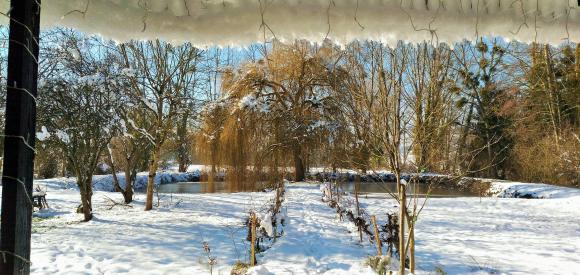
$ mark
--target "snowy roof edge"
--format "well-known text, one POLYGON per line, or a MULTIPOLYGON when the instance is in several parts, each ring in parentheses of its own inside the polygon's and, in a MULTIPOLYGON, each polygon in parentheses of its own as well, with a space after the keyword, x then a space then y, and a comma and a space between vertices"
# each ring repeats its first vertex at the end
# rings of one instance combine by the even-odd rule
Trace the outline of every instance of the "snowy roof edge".
MULTIPOLYGON (((295 39, 304 39, 316 42, 329 38, 340 45, 355 40, 374 40, 393 45, 400 40, 407 42, 421 42, 452 43, 483 36, 497 37, 524 42, 550 43, 556 45, 565 42, 580 42, 580 8, 577 0, 402 0, 312 0, 308 1, 292 0, 260 1, 256 0, 43 0, 41 21, 43 27, 61 26, 75 28, 85 33, 96 34, 121 42, 133 39, 141 40, 159 38, 175 43, 190 42, 197 46, 215 45, 224 46, 246 45, 275 38, 281 41, 291 41, 295 39)), ((9 12, 9 0, 0 0, 0 10, 9 12)))

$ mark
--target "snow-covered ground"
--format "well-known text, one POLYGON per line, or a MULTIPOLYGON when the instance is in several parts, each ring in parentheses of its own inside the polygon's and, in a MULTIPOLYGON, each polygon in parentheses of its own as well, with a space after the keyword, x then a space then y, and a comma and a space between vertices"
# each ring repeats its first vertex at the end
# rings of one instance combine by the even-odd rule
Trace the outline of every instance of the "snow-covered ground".
POLYGON ((536 183, 526 183, 505 181, 491 180, 491 184, 490 193, 498 197, 507 198, 528 198, 547 199, 580 197, 580 189, 574 188, 570 188, 546 184, 536 183))
MULTIPOLYGON (((580 274, 580 196, 560 199, 524 199, 491 197, 483 198, 444 198, 430 199, 418 220, 416 232, 417 246, 416 245, 418 269, 429 272, 439 267, 448 274, 482 273, 487 274, 580 274)), ((360 201, 368 206, 366 210, 372 213, 383 214, 392 202, 363 199, 360 201)))
MULTIPOLYGON (((180 182, 199 181, 201 173, 201 170, 194 166, 189 166, 186 172, 179 172, 173 168, 166 170, 157 172, 154 182, 156 185, 180 182)), ((59 177, 61 178, 40 179, 34 181, 35 186, 39 186, 42 189, 46 188, 59 189, 77 189, 76 178, 72 177, 59 177)), ((113 183, 113 177, 110 173, 106 175, 93 175, 93 190, 98 191, 104 191, 113 192, 115 189, 113 183)), ((148 172, 138 172, 133 188, 137 191, 144 191, 147 185, 148 172)), ((125 186, 125 174, 120 172, 117 176, 120 186, 124 188, 125 186)))
MULTIPOLYGON (((231 267, 238 261, 247 261, 248 247, 244 222, 250 210, 258 209, 274 196, 273 192, 221 194, 175 194, 161 196, 160 207, 148 212, 143 211, 144 195, 138 194, 132 208, 119 206, 109 209, 109 198, 120 201, 121 195, 99 190, 94 195, 95 219, 87 223, 79 222, 83 217, 75 212, 80 196, 74 188, 65 189, 54 181, 48 186, 47 198, 51 208, 34 214, 31 261, 33 274, 209 274, 208 255, 204 252, 203 243, 207 241, 217 261, 212 274, 229 274, 231 267)), ((493 186, 501 193, 517 185, 519 191, 544 189, 551 194, 548 199, 482 198, 431 198, 417 223, 417 259, 419 274, 434 274, 437 268, 449 274, 482 273, 531 274, 580 274, 580 193, 575 189, 516 183, 501 183, 493 186)), ((283 235, 267 250, 259 254, 257 274, 374 274, 364 263, 366 257, 375 253, 374 245, 367 241, 358 244, 358 236, 349 221, 339 221, 334 210, 321 201, 321 191, 316 184, 288 184, 283 207, 287 214, 283 235)), ((393 210, 394 202, 383 195, 374 194, 360 200, 367 213, 377 215, 379 221, 384 221, 386 211, 393 210)))
POLYGON ((203 243, 208 242, 213 257, 217 257, 217 264, 214 269, 214 274, 229 274, 229 270, 236 261, 243 261, 247 256, 246 228, 243 223, 250 210, 259 208, 274 194, 270 193, 238 193, 234 195, 222 194, 196 194, 163 196, 159 207, 152 211, 144 212, 144 195, 138 194, 132 208, 117 206, 110 210, 108 197, 122 202, 122 197, 115 193, 97 191, 94 197, 95 218, 87 223, 79 222, 81 215, 73 213, 80 197, 75 190, 48 190, 48 201, 52 209, 39 212, 35 216, 51 218, 35 221, 33 225, 31 267, 32 274, 209 274, 208 257, 204 251, 203 243))

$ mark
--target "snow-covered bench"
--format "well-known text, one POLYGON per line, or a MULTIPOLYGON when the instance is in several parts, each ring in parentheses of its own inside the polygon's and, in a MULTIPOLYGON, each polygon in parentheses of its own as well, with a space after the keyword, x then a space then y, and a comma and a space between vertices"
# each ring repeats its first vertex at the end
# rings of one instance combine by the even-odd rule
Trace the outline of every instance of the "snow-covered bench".
POLYGON ((33 205, 34 207, 38 207, 39 209, 48 208, 49 208, 48 204, 46 200, 46 192, 42 191, 34 191, 32 197, 33 205))

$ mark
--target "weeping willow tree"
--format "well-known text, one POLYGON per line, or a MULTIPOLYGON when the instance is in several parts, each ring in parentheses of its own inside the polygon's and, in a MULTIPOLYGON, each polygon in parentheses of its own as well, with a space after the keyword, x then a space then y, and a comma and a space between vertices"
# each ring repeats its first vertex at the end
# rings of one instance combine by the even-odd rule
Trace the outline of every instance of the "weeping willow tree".
POLYGON ((330 114, 336 110, 333 100, 328 88, 328 77, 333 57, 333 49, 326 46, 318 48, 304 42, 297 42, 291 45, 275 43, 271 52, 263 59, 245 64, 235 71, 229 70, 222 75, 222 89, 224 93, 221 99, 210 104, 201 128, 199 138, 200 150, 206 163, 211 165, 213 174, 217 166, 223 166, 227 169, 226 180, 238 186, 246 186, 259 180, 275 182, 285 175, 288 166, 293 166, 294 179, 298 181, 305 179, 310 152, 320 144, 333 126, 330 114))
POLYGON ((203 119, 198 137, 198 151, 204 163, 210 165, 209 181, 213 182, 216 177, 219 167, 226 168, 226 179, 229 191, 236 191, 251 190, 255 188, 254 183, 260 179, 260 173, 256 172, 262 168, 258 161, 256 150, 260 145, 259 122, 258 118, 245 110, 241 100, 253 91, 238 83, 234 71, 226 70, 222 77, 222 89, 225 95, 220 99, 207 105, 203 113, 203 119))
POLYGON ((217 171, 220 164, 219 160, 220 144, 220 137, 223 129, 223 125, 227 116, 227 109, 216 103, 209 104, 201 113, 202 120, 200 129, 196 139, 196 148, 197 152, 200 157, 202 162, 211 166, 209 173, 208 181, 212 183, 217 175, 217 171))

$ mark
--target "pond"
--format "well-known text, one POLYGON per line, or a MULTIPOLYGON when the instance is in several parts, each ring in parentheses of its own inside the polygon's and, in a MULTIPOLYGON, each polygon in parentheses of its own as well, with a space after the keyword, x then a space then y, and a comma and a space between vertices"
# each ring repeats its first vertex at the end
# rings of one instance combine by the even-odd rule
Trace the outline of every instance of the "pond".
MULTIPOLYGON (((183 183, 163 184, 158 187, 159 193, 184 193, 188 194, 209 193, 224 193, 247 192, 258 192, 267 187, 265 183, 257 183, 253 186, 248 186, 241 188, 225 182, 181 182, 183 183)), ((423 197, 429 194, 429 197, 477 197, 478 194, 468 190, 461 190, 451 187, 438 187, 429 189, 428 185, 424 184, 417 184, 416 188, 418 196, 423 197)), ((391 192, 396 192, 396 183, 391 182, 385 183, 361 183, 359 189, 360 194, 368 197, 377 196, 391 192)), ((340 188, 346 192, 354 193, 354 182, 340 183, 340 188)), ((408 190, 409 194, 413 193, 412 190, 408 190)))
MULTIPOLYGON (((407 194, 415 194, 422 198, 428 195, 431 197, 476 197, 480 195, 470 190, 459 190, 458 188, 450 186, 439 186, 430 188, 428 184, 418 184, 414 185, 410 185, 407 189, 407 194), (414 187, 416 192, 413 192, 414 187)), ((378 194, 395 193, 397 192, 397 184, 393 182, 372 183, 368 182, 359 184, 359 193, 368 197, 377 196, 378 194)), ((355 184, 352 182, 340 184, 340 188, 345 191, 353 194, 355 190, 355 184)))
POLYGON ((158 193, 183 193, 187 194, 210 193, 225 193, 248 192, 258 192, 262 190, 267 187, 265 183, 256 183, 252 185, 250 184, 247 186, 240 187, 227 182, 182 182, 180 183, 163 184, 158 187, 158 193))

